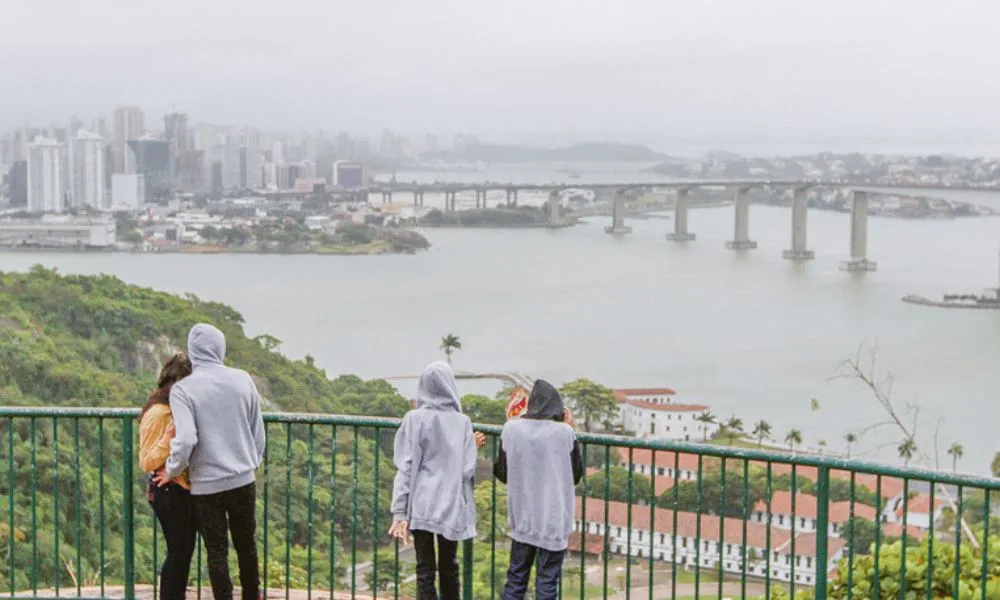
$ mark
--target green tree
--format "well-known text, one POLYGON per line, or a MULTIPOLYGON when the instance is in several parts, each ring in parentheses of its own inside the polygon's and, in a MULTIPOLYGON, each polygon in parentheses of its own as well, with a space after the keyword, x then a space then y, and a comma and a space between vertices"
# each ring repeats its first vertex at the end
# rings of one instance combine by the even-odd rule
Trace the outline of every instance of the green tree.
POLYGON ((708 441, 708 435, 709 427, 717 422, 717 417, 709 410, 705 410, 694 419, 701 423, 701 427, 703 434, 703 441, 708 441))
POLYGON ((802 435, 800 431, 796 429, 791 429, 786 435, 785 439, 785 443, 788 444, 790 450, 794 451, 795 448, 803 443, 803 439, 802 435))
POLYGON ((493 539, 500 540, 506 539, 508 528, 508 505, 507 486, 500 483, 496 483, 496 495, 494 499, 493 490, 494 482, 490 480, 481 482, 475 487, 474 494, 476 509, 478 539, 483 542, 489 542, 493 539))
POLYGON ((575 414, 578 423, 582 421, 585 432, 592 432, 594 424, 600 424, 606 429, 611 429, 619 416, 619 405, 612 390, 585 378, 581 378, 567 383, 560 388, 561 395, 567 399, 575 414))
POLYGON ((904 465, 908 465, 910 461, 918 450, 915 440, 911 437, 908 437, 898 444, 897 450, 900 458, 904 459, 904 465))
POLYGON ((1000 452, 997 452, 994 456, 991 462, 991 472, 994 477, 1000 478, 1000 452))
POLYGON ((849 432, 844 435, 844 439, 846 443, 847 453, 847 457, 850 458, 852 453, 853 446, 858 440, 858 435, 852 432, 849 432))
POLYGON ((957 471, 957 465, 959 461, 964 455, 964 448, 962 444, 955 442, 949 447, 948 453, 952 458, 952 463, 953 471, 957 471))
POLYGON ((124 236, 124 241, 134 246, 137 246, 143 243, 144 239, 144 236, 142 232, 138 230, 134 230, 127 232, 124 236))
POLYGON ((649 478, 640 474, 632 473, 631 496, 629 494, 629 472, 627 468, 612 465, 606 472, 602 470, 587 476, 585 482, 579 487, 580 491, 585 490, 587 497, 605 499, 605 477, 609 478, 608 493, 608 499, 612 501, 631 503, 636 503, 650 499, 651 483, 649 478))
POLYGON ((735 465, 727 467, 724 480, 720 464, 713 462, 702 473, 700 496, 697 481, 682 481, 676 484, 676 489, 672 488, 663 492, 658 499, 658 505, 663 508, 714 515, 724 514, 729 517, 742 518, 745 510, 750 512, 754 505, 766 498, 766 473, 761 467, 751 466, 749 470, 748 485, 745 491, 748 502, 744 503, 743 468, 735 465))
POLYGON ((729 445, 732 446, 738 438, 742 436, 744 427, 742 419, 739 418, 734 415, 724 424, 725 435, 729 441, 729 445))
POLYGON ((447 363, 452 364, 452 358, 454 351, 462 349, 462 344, 457 335, 449 334, 442 338, 440 348, 445 354, 447 358, 447 363))
POLYGON ((506 402, 495 400, 485 396, 479 395, 466 395, 462 397, 462 406, 465 413, 474 423, 484 424, 503 425, 506 421, 506 402))
POLYGON ((752 432, 753 436, 758 442, 758 446, 762 447, 764 440, 770 437, 772 430, 771 424, 766 421, 762 420, 756 423, 752 432))

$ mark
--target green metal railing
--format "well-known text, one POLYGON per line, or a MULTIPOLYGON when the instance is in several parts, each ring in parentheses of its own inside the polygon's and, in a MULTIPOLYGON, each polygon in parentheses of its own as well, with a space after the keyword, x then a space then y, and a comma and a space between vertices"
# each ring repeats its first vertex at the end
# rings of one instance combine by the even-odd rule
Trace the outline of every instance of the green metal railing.
MULTIPOLYGON (((560 588, 561 598, 588 599, 763 597, 781 599, 797 593, 818 598, 1000 598, 1000 542, 989 537, 1000 532, 990 501, 1000 490, 999 480, 780 452, 580 434, 588 474, 579 487, 574 533, 560 588)), ((0 484, 0 598, 69 597, 73 598, 158 597, 157 569, 166 552, 161 533, 144 495, 146 477, 136 465, 137 409, 1 408, 0 413, 0 484)), ((270 596, 305 598, 338 595, 378 599, 416 597, 412 550, 389 538, 393 433, 398 420, 321 415, 271 414, 265 416, 268 444, 258 480, 258 535, 263 585, 270 596)), ((504 489, 487 470, 498 449, 498 427, 480 426, 491 439, 481 451, 482 467, 477 477, 478 537, 463 544, 461 562, 464 600, 501 597, 508 558, 504 489)), ((211 595, 200 542, 189 582, 199 597, 211 595)))

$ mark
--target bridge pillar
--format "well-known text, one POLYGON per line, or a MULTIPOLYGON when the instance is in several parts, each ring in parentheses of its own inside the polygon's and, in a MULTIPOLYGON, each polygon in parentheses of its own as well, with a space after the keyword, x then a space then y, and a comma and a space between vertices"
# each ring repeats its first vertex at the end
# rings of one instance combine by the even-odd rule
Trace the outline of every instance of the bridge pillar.
POLYGON ((796 187, 793 191, 791 238, 791 249, 783 251, 783 258, 791 260, 809 260, 814 258, 815 254, 812 250, 807 249, 807 220, 808 198, 808 187, 796 187))
POLYGON ((424 192, 420 190, 419 195, 419 206, 423 207, 424 205, 424 192))
POLYGON ((726 242, 726 249, 739 250, 756 249, 758 246, 757 242, 749 239, 749 199, 747 194, 749 188, 743 187, 738 187, 735 192, 734 202, 735 208, 734 239, 726 242))
POLYGON ((606 233, 613 234, 627 234, 632 232, 632 228, 625 225, 625 216, 626 212, 624 195, 618 193, 613 200, 612 221, 612 225, 605 228, 606 233))
POLYGON ((511 188, 507 188, 506 191, 506 206, 511 206, 512 192, 511 188))
POLYGON ((868 192, 853 190, 852 195, 851 234, 851 258, 841 264, 841 270, 852 272, 866 272, 875 271, 877 267, 877 262, 868 260, 867 253, 868 192))
POLYGON ((480 209, 480 190, 476 189, 475 191, 476 197, 476 209, 480 209))
POLYGON ((413 195, 413 204, 415 207, 419 205, 419 200, 420 192, 416 190, 414 190, 413 195))
POLYGON ((551 225, 558 225, 561 221, 561 213, 560 196, 557 191, 553 191, 549 194, 548 207, 548 223, 551 225))
POLYGON ((518 202, 518 189, 514 187, 513 194, 513 207, 517 208, 518 202))
POLYGON ((666 240, 683 242, 692 241, 696 239, 696 235, 688 231, 689 189, 678 189, 676 199, 674 221, 674 233, 667 233, 666 240))

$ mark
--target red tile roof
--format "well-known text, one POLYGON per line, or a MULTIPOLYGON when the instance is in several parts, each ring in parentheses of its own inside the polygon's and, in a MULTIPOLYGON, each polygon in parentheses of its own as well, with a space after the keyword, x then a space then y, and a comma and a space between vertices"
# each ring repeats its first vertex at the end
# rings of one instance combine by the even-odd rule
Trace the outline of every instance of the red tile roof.
MULTIPOLYGON (((912 497, 908 503, 908 514, 920 514, 927 515, 931 514, 931 504, 929 495, 920 493, 912 497)), ((934 514, 938 509, 946 503, 940 498, 935 498, 934 505, 934 514)), ((896 512, 897 517, 902 518, 904 510, 901 506, 896 512)))
POLYGON ((697 412, 701 413, 709 408, 708 406, 695 404, 662 404, 639 400, 628 399, 620 401, 634 407, 665 412, 697 412))
POLYGON ((675 390, 668 388, 626 388, 613 390, 615 394, 620 400, 624 397, 637 396, 651 396, 674 395, 676 394, 675 390))
MULTIPOLYGON (((882 526, 882 537, 902 538, 904 529, 901 523, 889 523, 882 526)), ((917 540, 922 542, 925 537, 926 539, 927 532, 908 523, 906 530, 908 536, 917 540)))
MULTIPOLYGON (((816 556, 816 532, 811 532, 796 535, 795 540, 795 556, 816 556)), ((832 557, 841 549, 847 545, 846 541, 840 538, 832 537, 828 537, 828 556, 832 557)), ((779 554, 791 551, 791 542, 787 543, 775 549, 779 554)))
MULTIPOLYGON (((814 519, 818 517, 818 505, 817 498, 811 494, 796 494, 794 517, 814 519)), ((792 495, 787 491, 777 491, 772 494, 770 511, 772 515, 793 515, 791 503, 792 495)), ((850 501, 829 503, 829 522, 834 523, 842 523, 848 521, 850 517, 850 501)), ((855 517, 874 521, 876 512, 873 507, 856 502, 854 508, 855 517)), ((767 512, 767 505, 765 501, 759 501, 754 508, 755 512, 767 512)))

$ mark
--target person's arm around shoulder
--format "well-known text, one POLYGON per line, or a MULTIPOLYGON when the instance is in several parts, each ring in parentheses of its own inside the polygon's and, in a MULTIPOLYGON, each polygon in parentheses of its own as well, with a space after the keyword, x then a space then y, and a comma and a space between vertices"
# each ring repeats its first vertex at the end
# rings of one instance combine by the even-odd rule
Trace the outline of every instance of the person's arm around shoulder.
POLYGON ((263 420, 261 402, 261 397, 252 377, 248 374, 249 383, 251 392, 250 423, 251 432, 253 437, 256 451, 257 464, 258 468, 263 461, 266 444, 266 432, 263 420))
POLYGON ((188 467, 191 454, 198 442, 198 434, 191 401, 177 384, 171 389, 170 398, 170 406, 175 428, 175 434, 170 444, 170 455, 167 460, 165 470, 161 477, 157 476, 157 484, 162 486, 182 474, 188 467))

